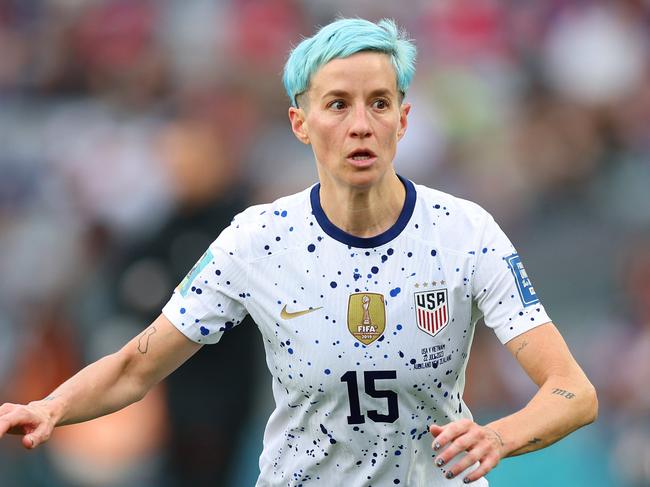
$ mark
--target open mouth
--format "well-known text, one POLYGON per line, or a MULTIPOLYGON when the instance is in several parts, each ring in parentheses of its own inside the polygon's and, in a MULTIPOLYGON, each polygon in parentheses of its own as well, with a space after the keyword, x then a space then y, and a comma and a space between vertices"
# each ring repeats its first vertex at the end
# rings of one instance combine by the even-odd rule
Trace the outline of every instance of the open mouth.
POLYGON ((365 149, 358 149, 349 154, 347 157, 355 161, 363 161, 371 159, 377 156, 376 154, 369 150, 365 149))

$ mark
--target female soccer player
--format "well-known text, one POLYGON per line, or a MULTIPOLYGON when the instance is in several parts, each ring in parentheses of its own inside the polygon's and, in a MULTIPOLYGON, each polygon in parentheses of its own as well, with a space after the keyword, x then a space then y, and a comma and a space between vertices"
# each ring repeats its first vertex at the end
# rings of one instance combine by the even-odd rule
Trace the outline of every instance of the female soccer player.
MULTIPOLYGON (((296 485, 488 485, 484 477, 502 458, 543 448, 596 418, 597 395, 545 311, 512 244, 485 210, 468 201, 416 184, 396 174, 393 162, 399 140, 405 134, 410 106, 404 99, 414 72, 415 48, 389 19, 374 23, 359 19, 341 19, 326 26, 294 48, 285 66, 284 81, 291 103, 288 117, 297 140, 313 147, 320 182, 300 193, 243 211, 214 242, 176 290, 161 314, 144 332, 116 352, 83 369, 44 399, 25 405, 4 404, 0 409, 0 433, 22 434, 24 447, 33 448, 48 440, 55 426, 83 421, 115 411, 143 397, 149 389, 191 357, 202 345, 213 343, 250 313, 262 333, 276 406, 266 428, 257 486, 296 485), (540 389, 523 409, 485 425, 476 424, 463 400, 464 374, 476 322, 481 316, 540 389)), ((223 374, 237 374, 237 363, 223 374)))

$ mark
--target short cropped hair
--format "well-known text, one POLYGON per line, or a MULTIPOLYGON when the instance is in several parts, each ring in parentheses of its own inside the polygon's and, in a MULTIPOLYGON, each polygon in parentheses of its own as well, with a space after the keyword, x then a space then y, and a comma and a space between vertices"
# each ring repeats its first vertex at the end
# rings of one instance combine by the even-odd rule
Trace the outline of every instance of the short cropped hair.
POLYGON ((407 38, 406 32, 399 30, 393 19, 383 19, 376 23, 358 18, 342 18, 323 27, 312 37, 302 40, 291 52, 285 65, 283 78, 284 86, 293 106, 298 107, 297 97, 308 90, 312 76, 325 64, 336 58, 345 58, 359 52, 366 51, 385 53, 389 55, 395 69, 398 91, 405 96, 415 71, 416 46, 407 38))

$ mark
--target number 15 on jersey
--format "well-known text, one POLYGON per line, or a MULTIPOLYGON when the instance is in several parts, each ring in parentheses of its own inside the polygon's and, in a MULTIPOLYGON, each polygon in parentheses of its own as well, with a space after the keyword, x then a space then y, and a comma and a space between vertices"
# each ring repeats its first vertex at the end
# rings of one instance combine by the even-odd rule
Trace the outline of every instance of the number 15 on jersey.
MULTIPOLYGON (((387 402, 387 413, 383 414, 376 410, 368 410, 367 415, 370 420, 374 422, 392 423, 396 421, 399 416, 398 397, 396 392, 392 390, 382 389, 377 389, 375 385, 375 380, 390 379, 396 379, 397 375, 396 371, 392 370, 386 371, 363 371, 364 383, 364 390, 367 395, 374 398, 385 398, 387 402)), ((365 422, 365 418, 361 411, 359 395, 359 390, 356 371, 348 371, 339 379, 347 384, 350 408, 350 414, 347 418, 348 424, 361 424, 365 422)))

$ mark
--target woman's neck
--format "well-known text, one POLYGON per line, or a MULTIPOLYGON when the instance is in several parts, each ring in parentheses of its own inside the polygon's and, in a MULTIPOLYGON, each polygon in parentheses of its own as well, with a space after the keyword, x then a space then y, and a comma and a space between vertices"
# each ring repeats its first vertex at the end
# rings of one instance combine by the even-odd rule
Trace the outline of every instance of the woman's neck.
POLYGON ((376 184, 370 187, 361 189, 348 186, 342 186, 321 178, 320 197, 321 207, 332 224, 349 234, 357 237, 368 238, 382 234, 395 224, 404 206, 406 191, 403 184, 394 172, 390 172, 376 184))

